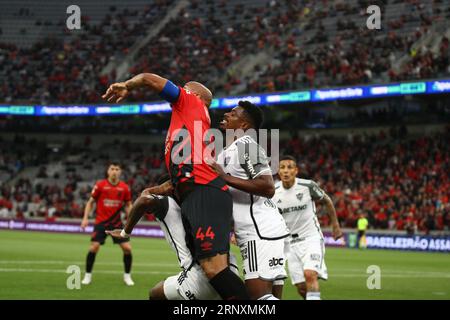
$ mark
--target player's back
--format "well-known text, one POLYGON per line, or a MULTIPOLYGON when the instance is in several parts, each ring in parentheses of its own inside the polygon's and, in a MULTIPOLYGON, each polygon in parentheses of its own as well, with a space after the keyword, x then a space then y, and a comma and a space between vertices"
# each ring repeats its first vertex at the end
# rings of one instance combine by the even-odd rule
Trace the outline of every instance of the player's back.
POLYGON ((204 103, 194 94, 183 88, 179 88, 180 92, 177 102, 171 104, 172 108, 172 113, 171 120, 165 143, 165 159, 166 165, 171 177, 172 183, 177 190, 179 184, 190 185, 198 184, 203 185, 208 185, 226 190, 227 187, 224 181, 210 167, 204 160, 205 149, 207 148, 207 144, 204 140, 205 133, 210 129, 211 122, 208 110, 204 103))
MULTIPOLYGON (((276 206, 270 199, 260 196, 256 196, 240 190, 230 187, 230 191, 233 198, 233 218, 235 226, 235 232, 238 244, 251 239, 260 239, 273 240, 285 237, 289 234, 287 227, 276 206)), ((217 162, 223 167, 225 172, 235 177, 243 179, 254 179, 263 174, 272 175, 271 169, 268 164, 268 160, 262 148, 258 145, 254 139, 247 135, 238 139, 220 153, 217 162)))
POLYGON ((320 200, 324 195, 324 193, 313 180, 309 180, 296 178, 294 185, 290 189, 285 189, 281 181, 280 181, 275 184, 275 194, 272 201, 277 205, 291 233, 297 235, 301 238, 307 238, 316 237, 323 238, 319 223, 316 214, 316 208, 314 200, 320 200))

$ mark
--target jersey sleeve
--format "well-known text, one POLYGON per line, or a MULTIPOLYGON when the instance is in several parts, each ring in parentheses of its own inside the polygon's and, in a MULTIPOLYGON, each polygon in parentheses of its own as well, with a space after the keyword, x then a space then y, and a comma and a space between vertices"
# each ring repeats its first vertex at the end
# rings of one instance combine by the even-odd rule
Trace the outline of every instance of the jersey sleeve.
POLYGON ((271 174, 271 170, 269 165, 269 161, 262 147, 258 145, 255 141, 249 140, 244 140, 244 141, 237 143, 239 164, 244 170, 249 178, 253 179, 257 177, 262 174, 271 174))
POLYGON ((101 193, 101 184, 100 182, 96 182, 96 183, 93 188, 91 192, 91 197, 95 199, 96 200, 98 199, 101 193))
POLYGON ((311 196, 313 200, 321 200, 324 198, 325 194, 325 192, 320 188, 316 182, 312 181, 310 181, 310 183, 308 186, 311 196))
POLYGON ((178 87, 179 91, 178 99, 170 104, 173 110, 176 110, 181 112, 184 111, 185 108, 188 103, 188 92, 184 89, 180 87, 178 87))

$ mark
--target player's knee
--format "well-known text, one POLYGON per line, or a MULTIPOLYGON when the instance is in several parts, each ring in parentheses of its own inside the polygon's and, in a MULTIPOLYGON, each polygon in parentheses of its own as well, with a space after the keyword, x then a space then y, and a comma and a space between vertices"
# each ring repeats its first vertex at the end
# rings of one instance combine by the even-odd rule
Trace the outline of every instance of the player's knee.
POLYGON ((160 282, 152 288, 150 289, 149 294, 149 300, 165 300, 167 299, 164 293, 164 281, 162 281, 160 282))
POLYGON ((306 270, 304 271, 306 283, 312 283, 317 281, 317 272, 312 270, 306 270))
POLYGON ((128 246, 122 246, 123 253, 126 255, 128 255, 132 253, 132 250, 130 245, 126 245, 128 246))
POLYGON ((228 267, 228 264, 226 258, 224 259, 219 255, 216 256, 200 260, 200 264, 204 272, 208 279, 212 279, 213 278, 219 273, 223 270, 228 267))
POLYGON ((90 247, 89 251, 95 253, 97 253, 98 252, 100 248, 100 244, 98 243, 92 243, 90 246, 90 247))

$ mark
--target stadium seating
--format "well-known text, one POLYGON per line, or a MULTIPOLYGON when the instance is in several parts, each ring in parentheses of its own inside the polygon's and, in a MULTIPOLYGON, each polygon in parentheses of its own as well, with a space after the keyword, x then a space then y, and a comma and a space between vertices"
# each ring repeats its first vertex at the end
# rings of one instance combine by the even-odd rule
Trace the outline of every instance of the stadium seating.
MULTIPOLYGON (((132 60, 127 76, 145 71, 159 73, 181 84, 192 78, 206 83, 218 94, 284 90, 314 87, 442 77, 449 75, 448 22, 450 11, 445 1, 377 1, 383 12, 382 30, 367 30, 365 10, 370 3, 362 0, 336 1, 323 1, 319 7, 311 0, 284 1, 280 0, 251 1, 206 1, 190 0, 190 5, 164 27, 152 41, 152 46, 144 46, 132 60)), ((7 10, 0 12, 0 83, 1 103, 98 103, 108 83, 119 80, 115 71, 104 73, 111 62, 120 61, 129 54, 130 48, 139 43, 153 26, 168 14, 175 4, 174 0, 155 0, 148 3, 142 0, 108 1, 108 6, 84 0, 77 2, 83 11, 83 30, 69 31, 65 25, 67 1, 48 0, 45 6, 35 7, 27 1, 8 1, 7 10)), ((139 92, 132 96, 134 100, 152 100, 158 97, 147 92, 139 92)))

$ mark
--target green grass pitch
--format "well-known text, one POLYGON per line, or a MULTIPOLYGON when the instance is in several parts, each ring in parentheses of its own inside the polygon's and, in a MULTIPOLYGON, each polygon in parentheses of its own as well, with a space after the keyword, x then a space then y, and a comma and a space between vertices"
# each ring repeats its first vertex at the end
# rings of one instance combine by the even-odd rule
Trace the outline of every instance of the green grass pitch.
MULTIPOLYGON (((66 285, 68 275, 65 271, 69 265, 78 265, 84 274, 84 262, 89 243, 89 236, 15 231, 0 231, 0 299, 147 299, 149 288, 161 280, 179 272, 175 255, 164 240, 139 238, 132 238, 133 254, 133 268, 132 275, 136 285, 132 287, 126 287, 122 281, 123 266, 121 249, 117 246, 113 245, 111 239, 101 248, 94 267, 92 284, 79 289, 69 290, 66 285)), ((329 273, 329 281, 321 281, 322 299, 450 299, 450 255, 446 253, 429 253, 380 250, 365 250, 328 248, 326 252, 326 261, 329 273), (378 265, 381 270, 381 289, 369 290, 367 286, 368 273, 367 268, 371 265, 378 265)), ((295 288, 287 280, 283 295, 283 299, 298 299, 295 288)), ((233 248, 239 259, 238 248, 233 248)))

